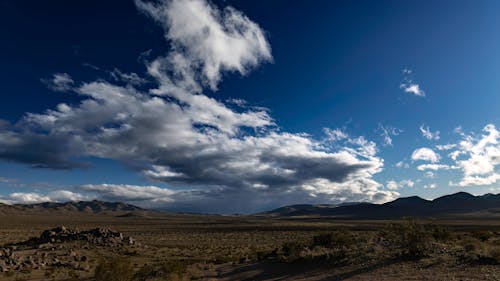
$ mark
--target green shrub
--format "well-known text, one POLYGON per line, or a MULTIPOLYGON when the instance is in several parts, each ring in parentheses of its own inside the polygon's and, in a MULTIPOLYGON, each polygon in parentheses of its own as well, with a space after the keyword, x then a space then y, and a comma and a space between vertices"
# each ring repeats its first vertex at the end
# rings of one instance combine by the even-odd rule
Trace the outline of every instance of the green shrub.
POLYGON ((448 241, 452 239, 453 237, 452 233, 449 228, 442 226, 434 226, 432 229, 432 235, 434 239, 442 241, 448 241))
POLYGON ((300 256, 300 253, 304 250, 305 246, 304 243, 293 241, 291 242, 287 242, 282 245, 282 252, 284 256, 291 257, 295 257, 300 256))
POLYGON ((186 273, 188 264, 186 262, 178 260, 173 260, 169 261, 166 261, 152 265, 146 264, 140 269, 135 273, 133 280, 135 281, 158 280, 155 278, 164 278, 160 280, 174 280, 179 279, 186 273))
POLYGON ((388 229, 381 234, 390 241, 392 245, 399 249, 403 255, 414 258, 418 258, 426 255, 430 248, 430 241, 432 237, 429 231, 426 230, 423 224, 413 219, 408 219, 403 223, 390 225, 389 229, 388 229))
POLYGON ((132 264, 129 259, 124 258, 120 257, 114 257, 113 259, 107 260, 102 259, 98 264, 95 270, 95 277, 96 281, 129 281, 133 279, 134 273, 134 269, 132 264))
POLYGON ((493 235, 494 234, 490 231, 489 231, 476 230, 471 232, 471 236, 479 240, 484 242, 490 239, 493 235))
POLYGON ((187 270, 187 263, 183 261, 177 260, 169 260, 171 261, 166 261, 160 264, 160 269, 163 273, 168 274, 182 274, 186 272, 187 270))
POLYGON ((320 234, 313 237, 313 242, 312 246, 319 246, 327 248, 344 248, 342 247, 348 248, 354 244, 355 240, 353 235, 348 231, 343 230, 341 231, 336 231, 329 233, 320 234))
POLYGON ((153 277, 155 277, 158 275, 159 275, 155 268, 153 266, 146 264, 136 272, 134 276, 133 280, 138 281, 145 281, 153 277))
POLYGON ((488 248, 487 247, 486 254, 487 256, 492 258, 498 263, 500 263, 500 246, 492 246, 488 248))

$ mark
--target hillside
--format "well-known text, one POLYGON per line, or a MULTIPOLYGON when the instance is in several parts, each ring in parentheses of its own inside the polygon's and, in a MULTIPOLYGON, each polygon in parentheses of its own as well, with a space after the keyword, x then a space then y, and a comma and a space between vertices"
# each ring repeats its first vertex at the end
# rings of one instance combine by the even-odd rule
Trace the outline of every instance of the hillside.
POLYGON ((465 192, 459 192, 454 194, 442 196, 433 200, 427 200, 416 196, 401 198, 395 200, 384 204, 360 203, 352 203, 340 205, 293 205, 281 207, 270 211, 258 214, 259 216, 282 217, 313 216, 329 216, 343 218, 368 218, 372 219, 383 218, 395 218, 409 216, 423 217, 430 216, 444 216, 456 214, 469 214, 480 213, 484 215, 494 215, 499 213, 500 207, 500 194, 487 194, 480 196, 475 196, 465 192))
POLYGON ((0 204, 0 213, 11 213, 48 212, 77 213, 84 213, 93 214, 111 212, 124 212, 143 211, 144 209, 133 205, 119 202, 109 202, 95 200, 89 201, 67 202, 63 203, 49 202, 33 204, 16 204, 12 205, 0 204))

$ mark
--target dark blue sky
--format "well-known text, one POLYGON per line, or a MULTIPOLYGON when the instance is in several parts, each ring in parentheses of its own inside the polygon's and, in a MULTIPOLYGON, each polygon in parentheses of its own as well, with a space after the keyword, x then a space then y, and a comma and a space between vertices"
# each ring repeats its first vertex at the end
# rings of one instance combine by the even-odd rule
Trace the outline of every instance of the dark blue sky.
MULTIPOLYGON (((483 127, 488 124, 499 125, 500 83, 500 3, 496 1, 214 1, 218 8, 232 6, 261 27, 271 47, 273 59, 242 75, 235 72, 224 72, 217 91, 205 89, 204 94, 222 102, 234 98, 246 100, 249 105, 268 108, 280 132, 309 133, 312 139, 321 140, 324 128, 339 128, 350 136, 362 136, 377 144, 377 157, 383 160, 384 166, 372 177, 385 189, 390 181, 398 182, 397 192, 401 195, 419 195, 429 197, 461 190, 480 194, 496 189, 496 180, 487 184, 457 184, 468 176, 489 177, 496 173, 496 161, 493 156, 486 157, 495 170, 475 174, 466 172, 468 168, 446 155, 453 151, 438 151, 436 144, 457 144, 468 137, 472 145, 480 142, 483 127), (412 153, 423 146, 441 155, 439 163, 451 167, 437 170, 417 169, 423 159, 412 159, 412 153), (404 90, 403 83, 418 85, 426 96, 421 96, 404 90), (395 129, 391 145, 384 141, 383 128, 395 129), (419 129, 428 127, 432 136, 426 138, 419 129), (399 162, 409 168, 398 168, 393 165, 399 162), (407 180, 414 182, 412 187, 404 186, 407 180), (440 131, 439 140, 431 133, 440 131), (453 131, 460 126, 462 134, 453 131)), ((133 1, 75 1, 54 0, 50 1, 3 1, 0 5, 1 62, 0 75, 0 118, 14 125, 28 112, 40 114, 62 102, 75 106, 87 97, 73 93, 54 92, 46 83, 56 73, 69 73, 76 85, 97 80, 112 80, 110 72, 116 68, 125 73, 136 73, 142 77, 148 77, 144 62, 169 53, 171 46, 165 39, 162 27, 139 11, 133 1)), ((150 181, 121 160, 91 155, 82 155, 86 162, 93 163, 89 168, 69 170, 34 169, 28 164, 10 159, 0 160, 0 177, 19 183, 0 182, 0 193, 31 192, 41 181, 53 189, 86 184, 124 184, 190 188, 189 184, 150 181)), ((140 91, 155 88, 154 78, 137 87, 140 91)), ((462 147, 462 155, 474 156, 462 147)))

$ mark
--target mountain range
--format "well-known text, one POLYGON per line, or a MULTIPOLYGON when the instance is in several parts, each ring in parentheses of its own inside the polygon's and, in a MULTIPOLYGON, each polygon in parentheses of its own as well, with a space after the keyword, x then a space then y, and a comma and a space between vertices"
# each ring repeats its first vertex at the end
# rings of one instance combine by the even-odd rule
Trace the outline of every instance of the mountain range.
POLYGON ((416 196, 401 198, 383 204, 363 203, 352 203, 336 205, 309 205, 305 204, 285 206, 267 212, 259 213, 258 216, 280 217, 325 216, 343 218, 358 218, 377 219, 407 217, 429 217, 453 215, 457 214, 480 215, 491 215, 500 214, 500 194, 487 194, 479 196, 475 196, 465 192, 459 192, 454 194, 442 196, 433 200, 427 200, 416 196))
POLYGON ((52 212, 50 211, 68 212, 97 213, 115 212, 122 211, 130 212, 135 211, 142 211, 142 208, 129 204, 118 202, 108 202, 96 200, 91 201, 84 201, 72 202, 72 201, 63 203, 49 202, 33 204, 19 204, 9 205, 0 203, 0 213, 39 212, 52 212))
MULTIPOLYGON (((326 217, 364 219, 386 219, 408 217, 437 217, 458 215, 463 216, 500 217, 500 194, 487 194, 479 196, 475 196, 465 192, 459 192, 454 194, 442 196, 433 200, 428 200, 415 196, 401 198, 382 204, 359 202, 351 202, 334 205, 324 204, 319 205, 303 204, 284 206, 270 211, 254 214, 260 217, 326 217)), ((94 214, 115 213, 119 212, 124 216, 152 213, 147 210, 130 204, 119 202, 109 202, 94 200, 90 201, 67 202, 63 203, 49 202, 33 204, 19 204, 9 205, 0 203, 0 214, 41 212, 46 213, 54 212, 71 214, 75 213, 94 214)))

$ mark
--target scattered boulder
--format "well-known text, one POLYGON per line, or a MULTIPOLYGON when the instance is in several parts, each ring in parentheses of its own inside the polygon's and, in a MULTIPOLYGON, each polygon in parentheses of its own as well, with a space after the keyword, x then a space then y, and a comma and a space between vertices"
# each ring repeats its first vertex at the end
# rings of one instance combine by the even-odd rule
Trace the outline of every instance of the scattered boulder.
POLYGON ((98 228, 81 231, 77 229, 72 229, 64 226, 60 226, 55 228, 43 231, 39 237, 35 237, 23 242, 7 245, 0 247, 0 272, 16 271, 30 269, 35 269, 45 267, 53 267, 58 268, 65 267, 70 269, 83 270, 88 269, 88 257, 84 255, 80 255, 80 251, 75 250, 74 246, 64 242, 81 241, 85 244, 81 249, 88 249, 93 246, 104 247, 131 246, 138 246, 138 243, 133 239, 109 228, 98 228))
POLYGON ((58 244, 69 241, 83 241, 103 246, 131 245, 132 246, 138 244, 130 237, 126 237, 121 233, 108 228, 98 228, 82 231, 72 229, 62 226, 60 226, 52 229, 43 231, 40 237, 36 237, 22 243, 18 243, 17 245, 27 245, 39 248, 50 248, 54 244, 58 244))

